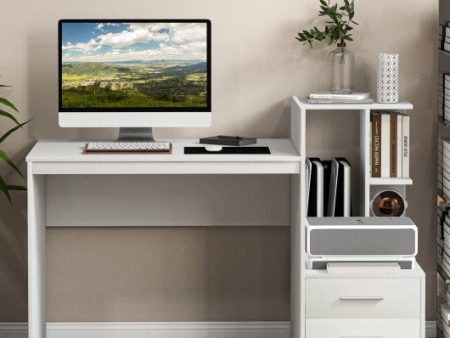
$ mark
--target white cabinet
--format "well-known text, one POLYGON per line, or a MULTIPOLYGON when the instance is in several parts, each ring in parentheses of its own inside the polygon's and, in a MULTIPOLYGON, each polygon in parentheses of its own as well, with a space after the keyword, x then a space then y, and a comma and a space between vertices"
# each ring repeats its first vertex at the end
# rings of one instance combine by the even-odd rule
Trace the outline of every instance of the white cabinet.
POLYGON ((325 270, 306 270, 306 288, 305 292, 306 300, 305 308, 306 318, 306 338, 424 338, 425 334, 424 320, 425 310, 425 275, 418 266, 416 269, 403 270, 393 273, 353 273, 345 274, 341 273, 333 274, 329 273, 325 270))

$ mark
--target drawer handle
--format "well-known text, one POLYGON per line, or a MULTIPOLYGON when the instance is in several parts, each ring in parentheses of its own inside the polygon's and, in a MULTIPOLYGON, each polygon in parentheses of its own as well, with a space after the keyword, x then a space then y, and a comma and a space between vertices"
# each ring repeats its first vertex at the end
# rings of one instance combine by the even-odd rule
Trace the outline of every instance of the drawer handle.
POLYGON ((345 301, 382 301, 384 298, 381 296, 342 296, 341 295, 340 300, 345 301))
POLYGON ((381 336, 342 336, 339 338, 384 338, 381 336))

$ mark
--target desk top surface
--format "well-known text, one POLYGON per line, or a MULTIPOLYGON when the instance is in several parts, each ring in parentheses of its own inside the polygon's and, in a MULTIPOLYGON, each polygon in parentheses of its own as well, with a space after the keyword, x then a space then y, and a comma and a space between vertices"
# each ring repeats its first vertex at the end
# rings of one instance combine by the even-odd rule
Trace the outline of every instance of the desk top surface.
POLYGON ((251 155, 235 154, 231 155, 219 154, 189 155, 184 155, 184 146, 195 146, 204 147, 198 140, 192 139, 173 139, 171 140, 164 140, 172 143, 172 154, 137 154, 133 153, 127 154, 83 154, 83 149, 87 141, 68 141, 46 140, 38 141, 26 157, 27 162, 299 162, 301 159, 299 153, 290 139, 258 139, 258 143, 252 146, 268 146, 271 151, 271 155, 251 155))

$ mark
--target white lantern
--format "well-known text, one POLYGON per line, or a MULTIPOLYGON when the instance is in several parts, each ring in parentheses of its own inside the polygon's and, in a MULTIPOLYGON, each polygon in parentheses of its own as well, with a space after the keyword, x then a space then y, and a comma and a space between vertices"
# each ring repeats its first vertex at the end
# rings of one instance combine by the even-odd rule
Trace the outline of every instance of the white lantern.
POLYGON ((390 54, 380 53, 378 56, 377 83, 377 103, 398 103, 398 93, 399 71, 399 54, 390 54))

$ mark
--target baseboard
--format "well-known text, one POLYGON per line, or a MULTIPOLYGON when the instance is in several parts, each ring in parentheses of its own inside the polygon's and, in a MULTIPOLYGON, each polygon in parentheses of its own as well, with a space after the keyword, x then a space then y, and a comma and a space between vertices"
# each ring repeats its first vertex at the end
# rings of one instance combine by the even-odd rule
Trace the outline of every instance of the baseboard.
MULTIPOLYGON (((128 338, 236 338, 290 338, 290 326, 289 322, 185 322, 117 323, 113 322, 97 323, 80 323, 47 323, 47 338, 54 338, 128 338)), ((27 323, 0 323, 0 338, 27 338, 27 323)))
MULTIPOLYGON (((48 323, 48 338, 79 338, 80 334, 84 338, 199 338, 290 338, 290 326, 289 322, 163 322, 141 323, 108 323, 48 323)), ((0 323, 0 338, 27 338, 27 323, 0 323)), ((436 338, 436 322, 429 320, 426 324, 426 338, 436 338)))

